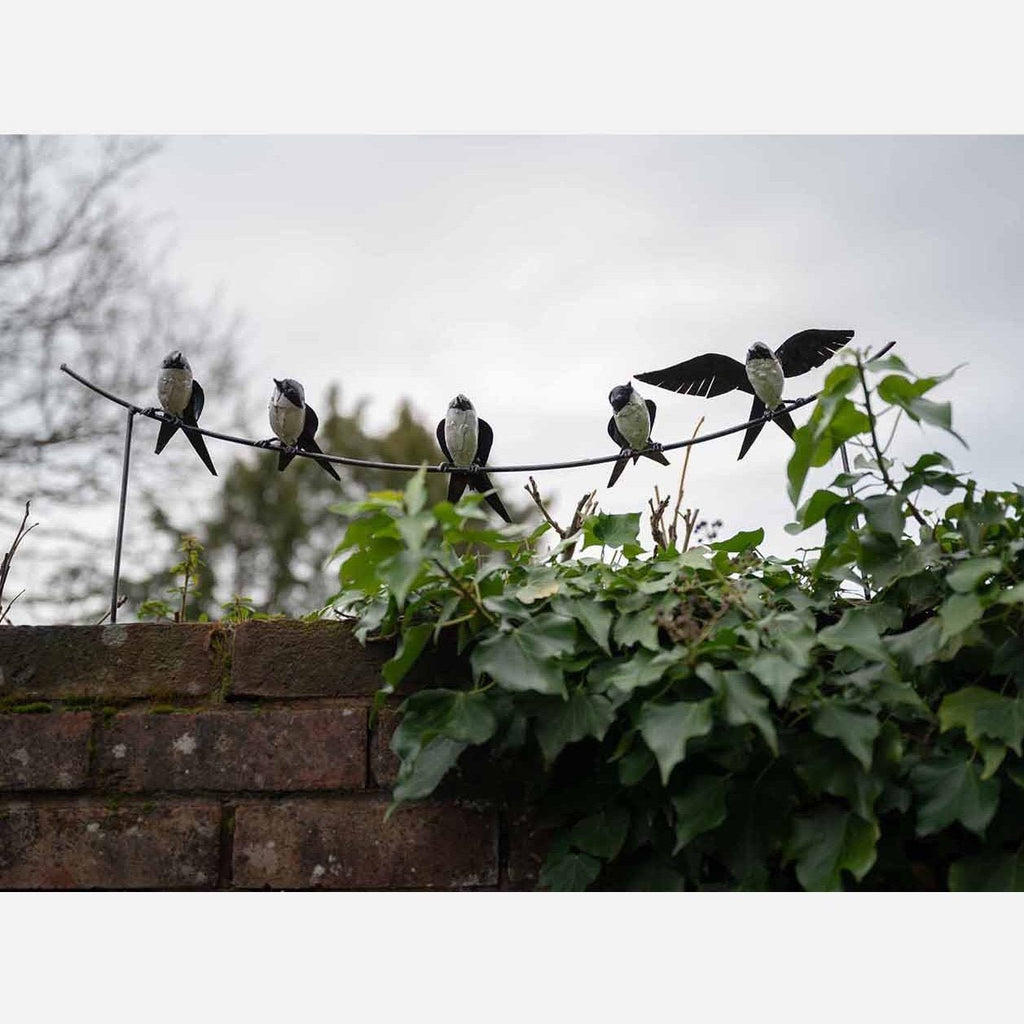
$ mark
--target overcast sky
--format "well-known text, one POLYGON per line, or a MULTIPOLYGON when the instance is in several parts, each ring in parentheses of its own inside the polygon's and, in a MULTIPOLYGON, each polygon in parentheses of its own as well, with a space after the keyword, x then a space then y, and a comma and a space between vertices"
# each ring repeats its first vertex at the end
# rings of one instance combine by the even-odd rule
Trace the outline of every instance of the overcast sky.
MULTIPOLYGON (((227 304, 244 312, 250 348, 239 356, 254 385, 252 428, 262 437, 271 375, 297 377, 316 407, 331 380, 340 382, 345 402, 368 395, 370 423, 384 426, 403 396, 432 424, 456 392, 467 393, 494 429, 493 464, 584 457, 609 452, 607 391, 632 375, 712 350, 741 357, 755 339, 773 345, 806 327, 853 328, 861 346, 897 340, 899 354, 921 373, 941 373, 966 360, 969 364, 937 396, 954 400, 954 423, 971 447, 958 462, 989 486, 1024 478, 1024 448, 1019 411, 1024 255, 1020 193, 1024 174, 1024 146, 1020 137, 770 137, 766 136, 314 137, 172 137, 134 197, 143 209, 171 214, 177 243, 170 264, 178 277, 201 293, 219 287, 227 304)), ((738 435, 693 450, 687 501, 734 530, 767 525, 767 550, 785 553, 799 543, 781 530, 791 516, 783 475, 791 442, 771 427, 738 465, 738 435)), ((657 485, 674 488, 681 452, 669 470, 644 461, 607 491, 608 466, 549 474, 541 483, 558 492, 560 512, 594 486, 606 511, 636 511, 657 485)), ((702 413, 706 432, 744 421, 750 398, 737 392, 708 401, 640 386, 659 405, 655 438, 665 443, 688 436, 702 413)), ((907 424, 901 431, 905 453, 954 444, 907 424)), ((813 392, 826 370, 787 383, 790 397, 813 392)), ((217 427, 216 396, 208 395, 204 422, 217 427)), ((520 489, 526 478, 502 476, 503 490, 520 489)), ((191 358, 201 376, 202 353, 191 358)))

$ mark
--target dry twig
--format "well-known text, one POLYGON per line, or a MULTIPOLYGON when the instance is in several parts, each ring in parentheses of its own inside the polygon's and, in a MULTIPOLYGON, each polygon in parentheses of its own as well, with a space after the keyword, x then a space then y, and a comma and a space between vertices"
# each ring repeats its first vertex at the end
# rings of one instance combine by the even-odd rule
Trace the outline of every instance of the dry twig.
POLYGON ((24 593, 24 589, 8 602, 5 610, 3 606, 3 592, 14 556, 21 542, 28 533, 39 524, 34 523, 25 528, 30 512, 30 502, 26 501, 24 515, 11 547, 5 554, 0 562, 0 625, 4 622, 14 603, 24 593))
MULTIPOLYGON (((687 551, 700 509, 690 509, 680 512, 684 493, 691 448, 687 447, 681 472, 675 504, 671 518, 667 526, 664 521, 665 514, 672 496, 661 497, 656 486, 654 499, 648 501, 652 513, 650 519, 652 534, 655 544, 665 550, 672 549, 687 551), (678 525, 680 518, 684 522, 685 530, 681 549, 677 548, 678 532, 678 525)), ((703 415, 696 425, 690 440, 696 438, 704 422, 703 415)))
MULTIPOLYGON (((578 535, 582 530, 585 520, 597 512, 596 490, 584 494, 578 502, 568 527, 564 528, 550 515, 544 503, 534 478, 530 475, 529 482, 524 488, 539 509, 544 519, 560 537, 564 541, 578 535)), ((568 560, 576 549, 574 544, 562 552, 562 560, 568 560)))

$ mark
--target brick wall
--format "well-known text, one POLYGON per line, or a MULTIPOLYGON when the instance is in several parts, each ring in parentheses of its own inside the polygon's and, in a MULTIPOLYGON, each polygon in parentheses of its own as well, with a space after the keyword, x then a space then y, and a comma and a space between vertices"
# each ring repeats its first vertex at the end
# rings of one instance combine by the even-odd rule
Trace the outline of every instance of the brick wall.
POLYGON ((216 624, 0 628, 0 888, 231 889, 286 888, 504 889, 532 887, 538 861, 526 823, 467 787, 465 794, 404 808, 383 822, 397 763, 386 744, 395 716, 385 712, 371 729, 369 712, 387 650, 360 646, 342 623, 248 622, 232 629, 216 624))

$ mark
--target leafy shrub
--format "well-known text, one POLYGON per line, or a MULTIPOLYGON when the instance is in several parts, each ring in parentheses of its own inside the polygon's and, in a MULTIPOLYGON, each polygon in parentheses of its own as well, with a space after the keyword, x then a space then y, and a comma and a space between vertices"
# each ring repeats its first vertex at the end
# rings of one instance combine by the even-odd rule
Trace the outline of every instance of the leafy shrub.
POLYGON ((600 548, 600 556, 561 557, 579 538, 569 538, 542 554, 537 543, 549 527, 491 529, 474 496, 428 508, 422 472, 401 492, 380 493, 343 511, 358 514, 339 543, 341 588, 331 605, 355 619, 358 637, 395 638, 396 652, 384 668, 383 700, 429 648, 453 645, 462 671, 447 688, 422 689, 405 699, 391 747, 401 759, 395 804, 428 797, 469 747, 483 747, 488 757, 514 759, 507 776, 531 781, 528 796, 554 830, 540 884, 553 889, 609 888, 806 889, 1024 889, 1024 545, 1021 489, 983 492, 937 451, 898 466, 878 439, 881 418, 899 415, 952 432, 949 405, 925 397, 945 378, 917 377, 895 356, 870 362, 853 352, 830 372, 808 423, 797 431, 787 474, 797 533, 823 520, 825 537, 813 560, 762 555, 760 528, 694 550, 640 548, 640 515, 593 515, 582 524, 584 551, 600 548), (844 442, 858 450, 851 468, 800 503, 809 470, 829 463, 844 442), (940 496, 956 499, 940 513, 923 507, 940 496))

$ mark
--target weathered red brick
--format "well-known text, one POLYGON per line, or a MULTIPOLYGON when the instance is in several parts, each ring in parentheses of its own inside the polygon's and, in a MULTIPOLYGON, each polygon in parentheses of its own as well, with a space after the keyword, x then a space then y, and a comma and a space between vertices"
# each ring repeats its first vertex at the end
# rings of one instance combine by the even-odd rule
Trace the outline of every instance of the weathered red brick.
POLYGON ((113 716, 102 728, 97 750, 98 775, 106 786, 121 790, 271 790, 362 789, 366 783, 367 710, 360 707, 323 707, 307 709, 231 709, 167 714, 128 712, 113 716))
POLYGON ((0 630, 0 697, 50 699, 63 697, 124 698, 155 696, 198 696, 217 691, 221 684, 225 660, 220 651, 229 640, 225 629, 217 624, 121 624, 100 626, 80 626, 6 627, 0 630))
POLYGON ((231 692, 238 695, 275 697, 320 697, 372 695, 382 686, 381 666, 394 653, 390 645, 370 644, 364 648, 353 636, 351 626, 340 622, 283 621, 249 621, 236 626, 232 662, 231 692))
POLYGON ((52 789, 65 790, 79 788, 85 784, 88 774, 91 715, 87 712, 0 715, 0 789, 52 789))
POLYGON ((213 888, 217 885, 220 831, 220 806, 211 802, 125 806, 115 809, 82 800, 72 805, 0 804, 0 889, 134 889, 213 888))
POLYGON ((383 708, 380 712, 371 735, 370 760, 371 784, 383 788, 391 788, 396 781, 401 761, 390 749, 390 741, 401 719, 394 710, 383 708))
POLYGON ((235 887, 296 889, 309 888, 359 889, 376 888, 456 889, 495 885, 498 877, 497 822, 494 811, 466 805, 427 803, 398 810, 386 824, 382 819, 389 802, 381 798, 338 798, 239 803, 236 813, 233 858, 233 879, 235 887))

